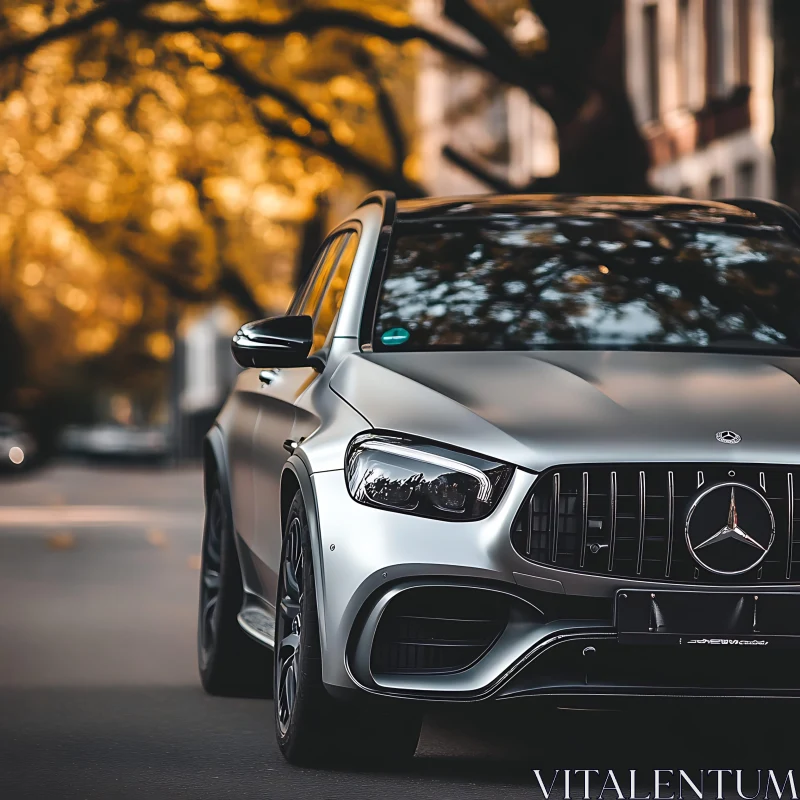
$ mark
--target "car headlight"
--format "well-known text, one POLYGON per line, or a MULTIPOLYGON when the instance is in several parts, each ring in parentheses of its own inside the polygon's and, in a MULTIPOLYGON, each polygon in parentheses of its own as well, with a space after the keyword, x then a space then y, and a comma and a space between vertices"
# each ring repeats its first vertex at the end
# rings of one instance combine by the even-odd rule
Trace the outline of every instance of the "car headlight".
POLYGON ((513 474, 513 467, 476 456, 453 451, 441 446, 392 435, 365 434, 355 438, 349 446, 346 457, 346 479, 351 496, 360 503, 404 513, 454 521, 476 520, 487 516, 497 504, 513 474))

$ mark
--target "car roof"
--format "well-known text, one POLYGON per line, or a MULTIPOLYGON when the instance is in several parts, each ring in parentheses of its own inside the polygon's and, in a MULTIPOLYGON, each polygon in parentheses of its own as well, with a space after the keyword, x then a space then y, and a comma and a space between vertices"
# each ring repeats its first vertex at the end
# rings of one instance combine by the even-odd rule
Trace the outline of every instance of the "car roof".
POLYGON ((753 212, 725 202, 696 200, 688 198, 651 195, 578 195, 553 194, 520 194, 516 195, 481 195, 429 198, 397 201, 397 221, 418 221, 447 218, 451 219, 506 215, 533 216, 622 217, 655 217, 700 222, 723 222, 760 225, 764 222, 753 212))

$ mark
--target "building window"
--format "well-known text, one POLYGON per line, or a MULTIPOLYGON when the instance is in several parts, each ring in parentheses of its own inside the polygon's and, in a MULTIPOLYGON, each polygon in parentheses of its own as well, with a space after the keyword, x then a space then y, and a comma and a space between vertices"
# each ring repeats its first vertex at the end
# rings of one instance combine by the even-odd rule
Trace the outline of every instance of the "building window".
POLYGON ((712 199, 716 199, 722 197, 725 193, 725 184, 724 177, 720 175, 713 175, 709 182, 709 197, 712 199))
POLYGON ((736 169, 735 182, 736 196, 741 197, 753 197, 756 193, 755 181, 756 175, 756 164, 750 160, 739 164, 736 169))
POLYGON ((679 0, 676 39, 676 57, 678 73, 678 100, 679 106, 685 108, 689 106, 691 98, 691 38, 690 20, 691 4, 690 0, 679 0))
POLYGON ((736 86, 746 86, 750 84, 750 0, 734 0, 734 38, 733 42, 734 64, 734 75, 736 86))
POLYGON ((726 52, 725 41, 725 21, 724 17, 725 5, 724 0, 706 0, 706 23, 705 27, 706 35, 706 65, 707 95, 711 98, 721 97, 726 91, 725 68, 725 56, 726 52))
POLYGON ((646 81, 647 99, 646 112, 649 120, 658 120, 660 113, 659 58, 658 35, 658 5, 648 5, 643 8, 644 18, 644 42, 646 50, 645 58, 646 68, 646 81))

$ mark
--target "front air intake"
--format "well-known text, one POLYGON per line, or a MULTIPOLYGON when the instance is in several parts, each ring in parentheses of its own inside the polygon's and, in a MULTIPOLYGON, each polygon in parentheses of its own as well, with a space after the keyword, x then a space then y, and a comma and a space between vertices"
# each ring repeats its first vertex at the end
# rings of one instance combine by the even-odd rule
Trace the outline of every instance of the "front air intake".
POLYGON ((382 615, 374 638, 370 664, 373 675, 447 674, 467 669, 485 655, 502 633, 508 621, 510 599, 505 595, 493 591, 471 588, 442 586, 413 588, 402 592, 389 602, 382 615))

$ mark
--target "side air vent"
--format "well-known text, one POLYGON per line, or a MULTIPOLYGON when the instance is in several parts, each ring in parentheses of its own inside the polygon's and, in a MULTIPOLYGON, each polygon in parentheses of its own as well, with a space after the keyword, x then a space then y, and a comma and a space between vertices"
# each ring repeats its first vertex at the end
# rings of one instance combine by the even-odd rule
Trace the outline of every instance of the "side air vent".
POLYGON ((390 602, 384 611, 375 634, 371 657, 371 670, 374 675, 444 674, 465 670, 485 655, 504 630, 509 617, 510 599, 504 595, 493 591, 470 588, 441 586, 413 588, 403 592, 390 602))

